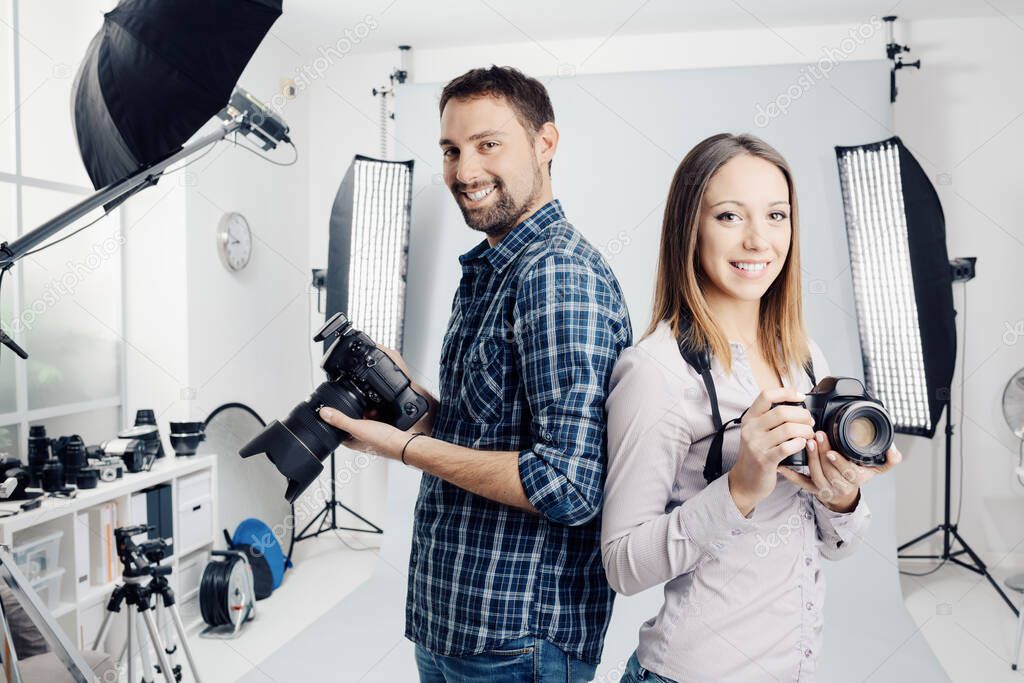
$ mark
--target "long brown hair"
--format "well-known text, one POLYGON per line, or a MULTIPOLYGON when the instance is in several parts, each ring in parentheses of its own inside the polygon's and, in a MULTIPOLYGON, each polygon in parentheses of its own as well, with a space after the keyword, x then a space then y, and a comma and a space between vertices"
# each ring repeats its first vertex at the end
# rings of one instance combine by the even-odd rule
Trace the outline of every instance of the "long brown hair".
POLYGON ((803 320, 797 196, 790 169, 782 155, 762 140, 752 135, 719 134, 707 138, 696 145, 681 162, 674 175, 667 199, 663 222, 652 319, 645 336, 650 334, 662 320, 669 323, 675 336, 679 338, 682 319, 687 316, 691 323, 683 341, 694 349, 711 351, 727 371, 731 372, 731 352, 728 340, 715 320, 704 295, 706 276, 701 268, 698 250, 698 230, 704 193, 711 178, 722 165, 740 154, 752 155, 774 164, 785 176, 789 190, 791 237, 789 252, 780 273, 760 300, 758 343, 766 361, 781 377, 787 375, 791 364, 803 365, 810 356, 803 320))

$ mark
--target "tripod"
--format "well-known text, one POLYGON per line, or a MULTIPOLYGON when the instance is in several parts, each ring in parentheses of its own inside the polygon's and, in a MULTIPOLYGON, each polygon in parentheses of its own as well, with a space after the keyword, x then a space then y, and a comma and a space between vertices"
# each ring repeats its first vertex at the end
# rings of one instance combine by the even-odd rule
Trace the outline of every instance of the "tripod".
POLYGON ((299 541, 314 538, 327 531, 340 530, 377 534, 383 534, 383 529, 339 501, 336 495, 336 480, 335 451, 330 453, 330 498, 324 502, 322 509, 309 521, 295 537, 293 541, 299 541), (340 526, 337 523, 337 507, 352 515, 371 528, 360 528, 340 526), (307 533, 318 521, 319 525, 315 532, 307 533))
POLYGON ((176 634, 188 661, 195 683, 201 682, 175 602, 174 594, 166 578, 171 572, 170 566, 162 566, 158 563, 167 556, 169 546, 161 539, 137 544, 132 540, 132 536, 153 531, 147 524, 114 529, 118 555, 124 567, 123 577, 124 583, 115 587, 108 602, 107 611, 94 643, 94 649, 101 649, 111 624, 113 614, 120 612, 123 603, 129 607, 126 613, 126 640, 119 657, 119 663, 127 656, 128 683, 135 683, 135 657, 137 648, 142 664, 141 680, 145 683, 153 683, 152 675, 154 667, 137 618, 141 616, 159 664, 154 670, 168 683, 181 682, 181 667, 175 663, 177 645, 164 620, 158 618, 157 608, 169 612, 176 634), (160 602, 153 602, 153 596, 159 596, 160 602))
POLYGON ((93 647, 99 650, 109 630, 113 614, 120 612, 122 604, 126 603, 129 608, 126 613, 127 637, 121 652, 120 661, 127 655, 128 681, 133 683, 136 679, 134 672, 136 647, 142 662, 141 680, 145 683, 154 683, 151 677, 154 667, 137 620, 140 614, 159 663, 154 669, 158 674, 162 673, 166 683, 175 683, 181 680, 181 666, 175 663, 177 647, 173 634, 169 632, 158 611, 161 607, 169 612, 180 643, 184 651, 195 682, 200 683, 200 679, 175 602, 173 594, 165 576, 170 573, 170 567, 156 567, 157 572, 147 584, 143 576, 125 577, 124 584, 115 587, 107 606, 107 612, 93 647), (159 596, 161 602, 157 603, 153 601, 154 596, 159 596))
POLYGON ((898 547, 897 551, 899 559, 940 559, 944 562, 949 561, 985 577, 1010 608, 1015 616, 1019 616, 1019 610, 991 574, 986 565, 960 534, 956 523, 951 522, 951 471, 953 426, 951 420, 950 400, 947 396, 944 402, 946 418, 945 441, 944 519, 942 523, 898 547), (915 555, 899 554, 905 549, 939 532, 943 532, 943 543, 941 555, 915 555), (967 553, 971 562, 966 562, 957 557, 967 553), (961 550, 952 551, 954 542, 961 544, 961 550))

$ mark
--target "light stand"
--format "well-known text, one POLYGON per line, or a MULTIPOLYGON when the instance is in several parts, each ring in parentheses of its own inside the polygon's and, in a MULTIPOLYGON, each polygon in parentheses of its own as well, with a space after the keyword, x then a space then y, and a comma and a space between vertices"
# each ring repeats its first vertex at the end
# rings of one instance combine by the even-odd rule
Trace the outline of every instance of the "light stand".
POLYGON ((335 462, 336 452, 332 451, 330 455, 330 497, 324 503, 321 509, 303 528, 295 537, 294 541, 300 541, 316 537, 325 532, 339 530, 376 534, 383 534, 383 529, 339 501, 336 494, 336 466, 335 462), (358 519, 370 528, 362 528, 339 526, 337 522, 337 508, 340 508, 358 519), (308 533, 309 531, 319 520, 319 525, 315 532, 308 533))
MULTIPOLYGON (((325 532, 339 530, 352 531, 362 533, 383 534, 383 529, 339 501, 336 492, 336 451, 332 451, 329 456, 330 460, 330 495, 316 515, 293 538, 292 543, 316 537, 325 532), (337 526, 337 507, 342 509, 366 524, 370 528, 360 528, 337 526), (318 521, 319 525, 315 532, 308 532, 318 521)), ((320 310, 321 295, 326 287, 326 272, 322 269, 314 269, 312 285, 317 290, 318 310, 320 310)), ((288 556, 290 561, 291 549, 288 556)))
POLYGON ((165 170, 174 164, 211 145, 222 140, 235 131, 247 128, 249 124, 243 119, 234 120, 223 126, 219 130, 183 147, 179 152, 97 192, 31 231, 9 243, 4 241, 0 246, 0 270, 7 270, 18 260, 34 247, 93 210, 108 203, 116 201, 155 183, 165 170))
MULTIPOLYGON (((330 498, 325 501, 322 508, 303 528, 293 539, 293 542, 314 538, 328 531, 341 530, 377 534, 383 534, 383 529, 339 501, 336 494, 336 451, 331 451, 330 456, 330 498), (341 508, 371 528, 358 528, 338 526, 337 521, 337 508, 341 508), (319 520, 319 525, 316 531, 311 533, 309 531, 319 520)), ((320 311, 320 303, 322 293, 326 287, 326 272, 322 269, 314 269, 312 285, 317 291, 318 311, 320 311)))
MULTIPOLYGON (((960 534, 958 530, 958 523, 953 521, 951 513, 951 490, 952 438, 954 431, 951 409, 950 392, 941 393, 946 418, 945 437, 944 508, 943 521, 928 531, 897 547, 898 559, 932 559, 953 563, 985 577, 1010 608, 1014 615, 1019 617, 1020 611, 991 574, 983 561, 960 534), (941 554, 920 555, 899 554, 904 550, 940 531, 944 535, 941 554), (965 562, 958 557, 964 554, 968 555, 971 562, 965 562), (959 543, 962 549, 953 551, 954 543, 959 543)), ((954 259, 951 263, 953 281, 963 281, 965 286, 967 281, 974 277, 976 259, 970 257, 965 259, 954 259)))
MULTIPOLYGON (((252 136, 258 140, 264 151, 272 149, 280 142, 291 144, 287 126, 267 108, 242 88, 236 87, 227 106, 217 114, 225 122, 220 129, 184 146, 177 152, 140 170, 128 177, 112 184, 79 202, 35 229, 11 242, 0 243, 0 283, 5 272, 38 245, 92 211, 102 206, 111 207, 135 193, 155 184, 167 169, 175 164, 237 132, 252 136)), ((0 344, 7 346, 23 359, 27 359, 28 354, 0 329, 0 344)))
POLYGON ((943 520, 939 525, 907 542, 897 547, 898 559, 934 559, 951 562, 985 577, 1010 608, 1016 617, 1020 615, 1019 610, 991 574, 986 565, 959 533, 957 524, 952 521, 951 512, 951 471, 953 426, 951 420, 950 400, 946 398, 944 402, 946 419, 945 438, 944 512, 943 520), (899 553, 938 532, 943 533, 943 546, 940 554, 913 555, 899 553), (957 557, 966 553, 970 559, 970 564, 957 557), (954 543, 960 543, 961 550, 952 551, 954 543))
MULTIPOLYGON (((218 130, 182 148, 179 152, 93 194, 26 234, 10 242, 0 243, 0 275, 8 270, 21 258, 38 245, 97 208, 109 203, 115 202, 156 183, 164 171, 176 163, 240 130, 247 130, 251 127, 245 115, 229 122, 218 130)), ((29 355, 8 336, 0 330, 0 344, 7 346, 23 359, 27 359, 29 355)))

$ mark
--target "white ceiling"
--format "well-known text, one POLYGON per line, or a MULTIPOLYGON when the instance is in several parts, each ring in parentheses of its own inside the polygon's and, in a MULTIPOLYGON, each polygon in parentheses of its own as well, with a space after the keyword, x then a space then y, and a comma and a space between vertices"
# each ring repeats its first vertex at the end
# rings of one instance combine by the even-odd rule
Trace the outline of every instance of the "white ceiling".
POLYGON ((306 55, 316 53, 318 46, 329 47, 363 24, 361 34, 371 23, 376 25, 358 44, 359 52, 386 50, 403 43, 418 48, 587 37, 722 29, 775 28, 804 25, 856 23, 894 13, 904 20, 1024 14, 1024 0, 740 0, 436 0, 284 0, 285 13, 272 30, 273 38, 288 45, 294 52, 306 55))

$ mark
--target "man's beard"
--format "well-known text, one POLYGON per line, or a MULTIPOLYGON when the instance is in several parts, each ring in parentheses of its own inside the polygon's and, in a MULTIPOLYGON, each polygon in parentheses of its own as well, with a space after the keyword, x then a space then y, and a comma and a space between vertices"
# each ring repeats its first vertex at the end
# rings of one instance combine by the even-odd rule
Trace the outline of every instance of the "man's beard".
POLYGON ((503 236, 525 218, 525 213, 536 201, 542 189, 542 178, 540 173, 535 171, 530 195, 521 203, 516 203, 500 178, 494 177, 491 182, 494 187, 491 193, 497 195, 493 203, 484 208, 475 209, 464 204, 466 197, 462 194, 470 187, 457 181, 451 189, 466 223, 470 228, 484 233, 491 237, 503 236))

